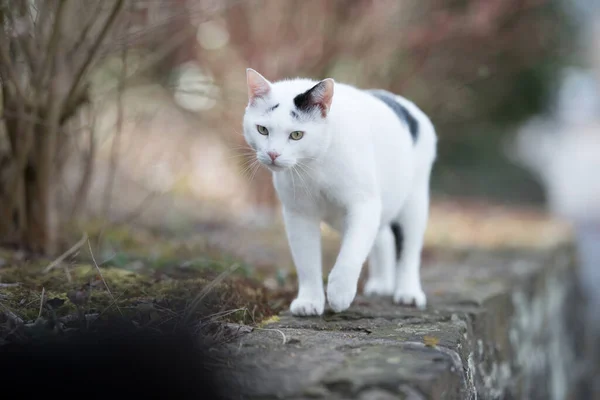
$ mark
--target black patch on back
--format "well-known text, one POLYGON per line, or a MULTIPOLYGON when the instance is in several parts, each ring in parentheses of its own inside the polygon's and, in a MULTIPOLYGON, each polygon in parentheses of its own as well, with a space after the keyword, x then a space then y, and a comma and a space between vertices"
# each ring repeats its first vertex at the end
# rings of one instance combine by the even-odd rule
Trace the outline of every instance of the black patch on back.
POLYGON ((413 142, 417 142, 418 136, 419 124, 415 117, 403 106, 396 100, 393 94, 384 90, 369 90, 366 91, 383 102, 397 115, 400 120, 408 126, 413 142))
POLYGON ((390 226, 395 239, 395 244, 397 261, 398 259, 399 261, 402 253, 403 245, 403 232, 401 227, 399 223, 394 222, 390 226))

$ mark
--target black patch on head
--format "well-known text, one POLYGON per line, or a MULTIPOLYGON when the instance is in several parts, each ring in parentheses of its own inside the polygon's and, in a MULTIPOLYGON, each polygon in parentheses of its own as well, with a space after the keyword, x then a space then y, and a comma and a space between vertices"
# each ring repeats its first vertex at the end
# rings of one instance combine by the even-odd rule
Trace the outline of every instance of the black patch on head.
POLYGON ((296 112, 292 110, 290 113, 290 114, 293 118, 298 119, 299 117, 298 113, 296 113, 296 112))
POLYGON ((312 100, 312 92, 314 89, 314 87, 301 94, 297 95, 294 99, 294 103, 297 109, 302 112, 307 113, 311 113, 314 109, 318 107, 312 100))
POLYGON ((380 100, 388 106, 398 117, 402 122, 406 124, 412 137, 414 143, 417 141, 419 132, 419 126, 418 122, 414 116, 403 106, 396 100, 393 94, 384 90, 370 90, 366 91, 380 100))
POLYGON ((403 245, 403 232, 401 227, 398 223, 394 222, 390 226, 395 239, 395 245, 397 261, 398 259, 399 261, 402 253, 403 245))
POLYGON ((277 104, 267 109, 266 113, 272 112, 273 111, 278 108, 280 104, 277 104))
POLYGON ((323 117, 326 115, 326 111, 323 105, 318 103, 320 102, 315 100, 315 96, 318 100, 322 94, 321 91, 325 90, 325 82, 321 81, 311 88, 305 92, 296 96, 294 99, 294 103, 298 111, 309 114, 313 113, 316 110, 320 110, 323 117))

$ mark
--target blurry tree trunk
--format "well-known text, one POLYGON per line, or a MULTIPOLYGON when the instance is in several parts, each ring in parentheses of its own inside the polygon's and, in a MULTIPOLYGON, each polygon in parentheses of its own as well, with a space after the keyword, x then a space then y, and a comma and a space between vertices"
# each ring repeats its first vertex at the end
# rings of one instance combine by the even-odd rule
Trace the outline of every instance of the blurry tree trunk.
POLYGON ((55 236, 56 222, 54 198, 54 157, 60 124, 60 103, 56 101, 42 106, 30 106, 5 85, 3 89, 3 99, 5 126, 10 145, 10 153, 5 155, 3 179, 1 183, 0 202, 2 206, 2 213, 0 225, 0 238, 5 242, 21 245, 32 251, 50 253, 55 252, 55 236))
POLYGON ((0 34, 0 76, 2 84, 2 112, 8 147, 0 156, 0 243, 10 243, 31 251, 50 254, 57 251, 58 219, 56 189, 62 163, 56 163, 58 146, 64 146, 68 140, 64 130, 65 125, 88 100, 87 74, 98 57, 100 46, 112 27, 123 6, 123 0, 83 5, 73 0, 49 0, 41 1, 17 0, 0 0, 0 16, 2 23, 0 34))

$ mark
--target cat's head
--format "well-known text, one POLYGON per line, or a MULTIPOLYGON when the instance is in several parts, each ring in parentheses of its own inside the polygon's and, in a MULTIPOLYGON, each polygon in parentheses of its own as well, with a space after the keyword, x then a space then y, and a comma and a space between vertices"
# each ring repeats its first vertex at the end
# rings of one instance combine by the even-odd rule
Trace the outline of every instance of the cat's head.
POLYGON ((271 83, 256 71, 247 68, 248 103, 244 117, 243 125, 245 140, 255 152, 258 161, 273 171, 281 171, 320 158, 329 145, 331 139, 327 124, 327 118, 331 107, 334 90, 334 80, 329 78, 316 83, 311 81, 299 79, 271 83))

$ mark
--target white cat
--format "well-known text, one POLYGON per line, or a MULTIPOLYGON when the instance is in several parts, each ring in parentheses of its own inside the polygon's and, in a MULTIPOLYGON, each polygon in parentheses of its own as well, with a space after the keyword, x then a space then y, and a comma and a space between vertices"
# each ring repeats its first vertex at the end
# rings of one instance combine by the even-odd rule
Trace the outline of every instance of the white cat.
POLYGON ((287 235, 299 282, 298 297, 290 304, 293 315, 322 315, 325 304, 325 294, 323 288, 320 225, 322 220, 342 234, 341 249, 328 279, 327 298, 330 306, 336 313, 348 309, 355 297, 361 268, 368 256, 369 278, 364 291, 368 295, 393 295, 395 302, 425 307, 427 301, 420 280, 420 258, 428 218, 430 173, 435 159, 437 138, 432 123, 420 109, 408 100, 384 91, 366 91, 328 79, 318 82, 305 79, 287 80, 271 83, 253 69, 247 69, 249 101, 243 120, 244 135, 247 142, 255 151, 258 161, 273 172, 274 184, 282 206, 287 235))

